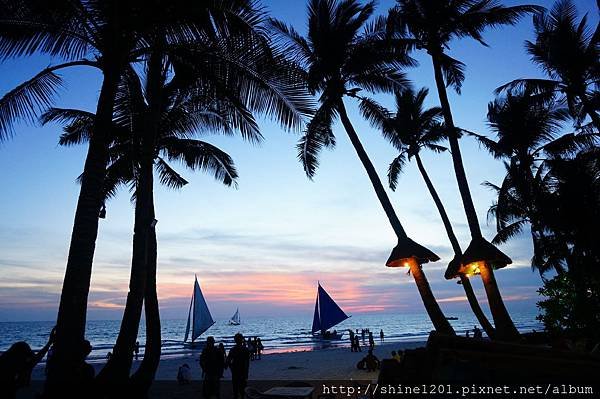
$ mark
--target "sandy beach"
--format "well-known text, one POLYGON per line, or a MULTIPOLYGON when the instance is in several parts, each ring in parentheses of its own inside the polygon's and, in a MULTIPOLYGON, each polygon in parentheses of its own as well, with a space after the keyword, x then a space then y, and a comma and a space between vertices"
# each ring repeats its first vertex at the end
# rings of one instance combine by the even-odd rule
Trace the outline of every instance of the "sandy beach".
MULTIPOLYGON (((263 391, 271 387, 283 385, 293 381, 311 381, 317 390, 320 386, 317 380, 338 381, 373 381, 377 379, 379 372, 369 372, 356 369, 356 363, 366 355, 366 347, 359 353, 352 353, 348 347, 281 353, 272 353, 263 355, 261 360, 252 361, 250 365, 249 385, 263 391)), ((161 359, 155 382, 150 390, 150 398, 166 398, 181 399, 196 398, 201 396, 201 372, 198 362, 199 352, 193 355, 161 359), (176 377, 178 369, 185 362, 192 368, 192 384, 181 386, 176 383, 176 377)), ((389 358, 392 350, 409 349, 425 346, 425 342, 408 342, 378 343, 374 350, 374 354, 380 359, 389 358)), ((17 397, 21 399, 35 398, 37 393, 41 392, 44 376, 44 365, 40 364, 33 372, 31 385, 19 391, 17 397)), ((226 398, 231 396, 230 372, 226 370, 221 387, 221 397, 226 398)), ((103 367, 103 362, 92 363, 97 373, 103 367)), ((133 369, 135 370, 139 362, 135 362, 133 369)))
MULTIPOLYGON (((274 353, 263 355, 261 360, 252 361, 250 365, 250 380, 343 380, 369 380, 377 378, 377 372, 369 373, 365 371, 356 369, 356 363, 366 355, 366 347, 359 353, 352 353, 349 348, 333 348, 310 351, 302 351, 282 353, 274 353)), ((190 366, 194 380, 201 380, 201 372, 198 362, 199 353, 182 357, 165 358, 161 359, 156 379, 160 381, 175 381, 178 369, 182 364, 186 363, 190 366)), ((395 342, 375 345, 374 354, 380 359, 389 358, 391 351, 401 349, 409 349, 424 346, 426 342, 395 342)), ((32 380, 44 380, 44 365, 39 365, 34 371, 32 380)), ((98 373, 104 363, 92 363, 98 373)), ((231 379, 230 373, 227 369, 223 379, 231 379)), ((133 369, 137 368, 137 362, 135 363, 133 369)))

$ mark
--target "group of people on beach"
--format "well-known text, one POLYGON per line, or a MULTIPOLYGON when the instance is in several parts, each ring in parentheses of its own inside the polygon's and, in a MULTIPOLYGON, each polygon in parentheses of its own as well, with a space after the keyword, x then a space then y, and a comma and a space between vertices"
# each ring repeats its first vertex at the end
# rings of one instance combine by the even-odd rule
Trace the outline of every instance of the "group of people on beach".
MULTIPOLYGON (((200 355, 199 361, 202 372, 203 384, 202 393, 204 398, 220 398, 220 381, 223 377, 225 369, 229 369, 231 373, 234 399, 243 398, 248 378, 250 361, 255 359, 259 360, 263 349, 262 341, 257 337, 245 339, 241 333, 237 333, 234 337, 234 345, 227 355, 223 343, 215 344, 215 339, 211 336, 207 337, 206 343, 200 355)), ((188 364, 184 364, 179 368, 177 379, 180 384, 186 384, 192 382, 191 370, 188 364)))
MULTIPOLYGON (((476 326, 475 325, 472 331, 473 331, 473 338, 479 339, 483 338, 482 330, 480 329, 476 326)), ((466 337, 469 338, 472 336, 470 334, 471 330, 467 330, 466 333, 466 337)))
MULTIPOLYGON (((351 329, 349 329, 349 337, 351 345, 351 352, 361 352, 362 350, 360 344, 359 334, 359 330, 354 331, 351 329)), ((362 341, 364 342, 366 337, 368 337, 368 341, 369 349, 370 350, 374 349, 375 345, 375 341, 374 339, 373 332, 367 328, 361 330, 360 336, 362 337, 362 341)), ((383 342, 385 336, 382 328, 379 334, 381 343, 383 342)))
POLYGON ((255 336, 254 338, 248 337, 246 345, 250 353, 250 360, 260 360, 261 358, 262 351, 264 350, 264 347, 260 338, 255 336))

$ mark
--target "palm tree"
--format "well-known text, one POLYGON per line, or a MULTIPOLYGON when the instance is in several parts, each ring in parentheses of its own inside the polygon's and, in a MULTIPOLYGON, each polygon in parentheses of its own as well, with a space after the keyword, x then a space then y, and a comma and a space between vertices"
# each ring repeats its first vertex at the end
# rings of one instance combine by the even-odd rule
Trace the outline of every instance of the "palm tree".
MULTIPOLYGON (((188 182, 170 166, 168 161, 179 161, 192 170, 200 170, 214 174, 215 179, 228 186, 235 184, 238 175, 231 158, 225 153, 207 142, 190 138, 192 134, 202 135, 212 131, 233 135, 236 115, 217 101, 209 101, 204 95, 184 93, 171 87, 161 89, 170 92, 166 97, 165 107, 160 113, 158 134, 151 164, 161 184, 177 190, 188 182)), ((147 145, 145 122, 152 114, 141 90, 142 86, 133 72, 119 90, 112 135, 114 139, 109 149, 110 158, 105 183, 105 201, 111 198, 121 185, 130 186, 135 203, 136 215, 132 264, 132 278, 143 273, 155 284, 155 274, 150 269, 155 267, 155 260, 150 261, 150 266, 142 262, 136 252, 144 250, 144 255, 156 258, 156 238, 154 225, 148 225, 149 235, 140 239, 140 224, 145 223, 140 216, 150 207, 150 216, 154 216, 153 195, 153 184, 142 185, 144 158, 143 146, 147 145), (144 197, 149 197, 150 204, 145 203, 144 197)), ((68 146, 88 142, 93 135, 92 128, 93 115, 82 111, 53 108, 43 115, 42 122, 63 121, 68 122, 58 143, 68 146)), ((118 361, 110 361, 98 377, 114 385, 122 376, 123 367, 127 368, 126 379, 129 375, 131 359, 123 353, 123 338, 130 333, 131 323, 124 315, 120 337, 114 349, 114 356, 119 356, 118 361)), ((244 130, 251 133, 246 138, 256 142, 261 139, 257 125, 250 119, 244 130)), ((131 309, 134 305, 131 299, 133 291, 130 291, 127 304, 131 309)), ((141 296, 146 298, 151 291, 147 290, 141 296)), ((152 353, 147 344, 146 353, 152 353)), ((158 335, 158 345, 160 349, 160 335, 158 335)), ((154 180, 150 174, 150 184, 154 180)), ((134 338, 138 335, 136 328, 134 338)))
MULTIPOLYGON (((441 107, 434 107, 424 110, 424 103, 429 89, 423 88, 416 92, 409 88, 395 93, 395 99, 396 111, 393 113, 374 101, 364 100, 361 104, 361 111, 364 117, 370 121, 372 125, 379 129, 387 140, 399 151, 399 155, 393 160, 388 169, 389 186, 393 190, 397 189, 398 178, 407 161, 414 157, 421 175, 438 210, 454 252, 454 259, 450 262, 459 263, 462 255, 462 250, 444 206, 423 164, 420 154, 421 149, 427 149, 438 153, 446 151, 446 147, 440 146, 439 142, 445 139, 444 132, 444 127, 440 120, 442 116, 441 107)), ((460 283, 463 287, 472 310, 486 333, 490 338, 494 337, 494 329, 482 310, 467 276, 459 272, 460 283)), ((455 275, 446 275, 449 280, 455 275)))
POLYGON ((397 5, 390 11, 389 20, 393 31, 405 37, 413 40, 417 48, 426 50, 432 60, 436 85, 444 119, 457 182, 472 238, 471 242, 462 257, 461 268, 468 274, 481 274, 497 333, 499 339, 516 339, 518 333, 505 307, 494 276, 493 269, 504 267, 512 262, 510 258, 483 238, 468 184, 459 145, 459 132, 455 126, 447 94, 446 87, 451 85, 459 94, 464 77, 464 64, 445 53, 452 39, 470 37, 485 45, 481 34, 485 28, 515 23, 525 13, 539 11, 539 7, 525 5, 521 6, 506 7, 492 0, 397 0, 397 5))
POLYGON ((522 231, 526 225, 530 224, 534 248, 532 267, 542 274, 552 268, 559 272, 563 272, 562 264, 551 257, 542 256, 546 229, 543 209, 551 190, 546 160, 554 158, 567 156, 594 143, 596 135, 585 133, 559 135, 565 121, 569 119, 569 111, 556 105, 554 94, 533 94, 529 89, 521 92, 509 91, 506 96, 498 98, 488 105, 488 118, 490 129, 498 136, 495 141, 485 137, 477 136, 478 140, 491 152, 494 157, 505 161, 507 173, 501 186, 485 183, 498 193, 498 200, 490 209, 489 214, 496 219, 498 235, 494 238, 493 243, 503 243, 522 231))
POLYGON ((555 2, 550 11, 541 11, 534 15, 533 21, 536 38, 535 42, 526 41, 525 46, 533 62, 542 68, 549 79, 517 79, 497 89, 497 93, 510 88, 527 87, 538 92, 560 93, 564 102, 568 105, 569 112, 579 126, 588 115, 597 131, 600 131, 600 107, 597 102, 597 91, 600 78, 600 23, 591 33, 587 25, 587 14, 577 23, 577 9, 571 0, 560 0, 555 2))
POLYGON ((39 52, 62 58, 68 62, 46 68, 31 79, 6 94, 0 101, 0 137, 7 135, 13 122, 19 119, 34 119, 40 108, 50 105, 54 94, 62 81, 55 71, 74 66, 91 66, 99 69, 103 77, 94 120, 94 130, 100 132, 90 140, 81 182, 57 321, 54 357, 48 371, 46 389, 49 394, 59 396, 69 388, 69 383, 80 360, 81 346, 84 340, 87 302, 93 257, 98 228, 98 217, 102 201, 102 188, 108 156, 108 132, 111 124, 115 93, 122 71, 139 45, 136 35, 135 18, 136 14, 130 2, 90 2, 59 0, 50 3, 3 0, 1 5, 0 28, 0 53, 4 58, 27 55, 39 52), (86 56, 96 59, 91 62, 86 56))
POLYGON ((393 251, 386 265, 409 267, 416 283, 423 302, 436 330, 453 335, 453 330, 438 306, 420 264, 440 259, 434 253, 409 239, 397 216, 373 165, 362 145, 358 135, 348 117, 343 98, 348 96, 357 98, 356 93, 361 90, 389 92, 409 85, 399 68, 415 63, 406 54, 406 42, 385 35, 385 18, 378 18, 361 32, 374 11, 374 2, 362 4, 355 0, 310 0, 308 8, 308 37, 303 37, 292 28, 274 20, 272 25, 277 35, 286 45, 285 51, 291 54, 306 70, 308 88, 311 93, 319 95, 320 104, 298 145, 299 157, 309 178, 313 177, 317 168, 319 151, 324 147, 333 146, 336 140, 331 128, 334 120, 338 115, 368 177, 398 239, 398 244, 393 251))

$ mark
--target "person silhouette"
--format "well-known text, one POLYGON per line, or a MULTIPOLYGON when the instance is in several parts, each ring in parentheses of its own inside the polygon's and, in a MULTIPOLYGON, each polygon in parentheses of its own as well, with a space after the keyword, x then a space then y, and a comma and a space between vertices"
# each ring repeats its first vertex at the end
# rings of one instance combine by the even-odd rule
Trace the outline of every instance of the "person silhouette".
POLYGON ((365 369, 370 372, 372 371, 376 371, 379 367, 379 359, 373 354, 373 350, 369 349, 367 356, 364 357, 361 362, 363 362, 364 368, 365 369))
POLYGON ((200 356, 200 363, 203 373, 203 397, 207 399, 214 397, 220 398, 220 380, 223 374, 224 366, 224 361, 222 353, 215 345, 214 337, 210 336, 206 339, 206 344, 200 356))
POLYGON ((473 333, 473 337, 476 338, 482 338, 482 331, 476 326, 474 326, 473 333))
POLYGON ((179 367, 177 376, 177 380, 180 386, 181 385, 185 385, 190 383, 191 381, 191 371, 189 365, 186 363, 179 367))
POLYGON ((256 350, 256 349, 253 342, 251 337, 248 337, 246 344, 247 347, 250 355, 250 360, 255 360, 256 350))
POLYGON ((139 359, 140 345, 139 341, 136 341, 134 348, 135 360, 137 360, 139 359))
POLYGON ((358 335, 355 335, 354 342, 354 346, 355 352, 361 352, 362 350, 360 346, 360 340, 358 335))
POLYGON ((370 332, 368 334, 369 347, 371 351, 374 348, 375 344, 374 337, 373 339, 373 334, 374 333, 370 332))
POLYGON ((54 328, 50 334, 49 340, 41 350, 35 353, 26 342, 22 341, 14 343, 10 348, 0 355, 0 397, 8 399, 15 398, 17 390, 29 384, 33 369, 46 354, 54 342, 55 334, 54 328))
MULTIPOLYGON (((218 350, 223 360, 223 370, 224 372, 225 367, 226 357, 226 351, 223 343, 219 343, 218 348, 218 350)), ((221 374, 221 378, 223 378, 223 372, 221 374)))
POLYGON ((261 359, 261 355, 264 348, 260 337, 256 337, 255 343, 256 349, 256 356, 259 361, 261 359))
POLYGON ((234 337, 235 346, 231 348, 228 355, 226 364, 230 368, 232 376, 233 394, 234 399, 238 398, 243 399, 245 394, 245 389, 248 379, 250 355, 248 348, 244 344, 244 338, 241 333, 237 333, 234 337))

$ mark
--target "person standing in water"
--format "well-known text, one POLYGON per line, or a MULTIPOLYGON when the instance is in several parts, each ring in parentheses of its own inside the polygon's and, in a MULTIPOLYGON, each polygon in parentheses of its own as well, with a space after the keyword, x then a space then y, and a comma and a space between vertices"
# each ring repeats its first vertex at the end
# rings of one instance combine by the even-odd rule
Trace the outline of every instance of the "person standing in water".
POLYGON ((245 390, 248 378, 250 358, 250 354, 248 348, 244 344, 245 340, 241 333, 237 333, 234 337, 235 346, 231 348, 228 355, 226 364, 230 368, 232 376, 233 394, 233 399, 243 399, 245 394, 245 390))

